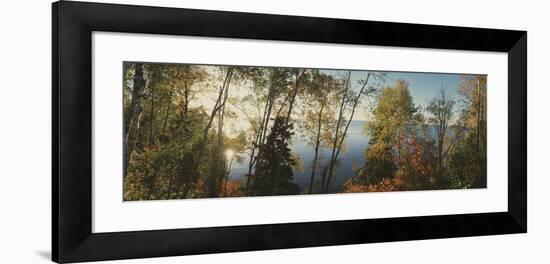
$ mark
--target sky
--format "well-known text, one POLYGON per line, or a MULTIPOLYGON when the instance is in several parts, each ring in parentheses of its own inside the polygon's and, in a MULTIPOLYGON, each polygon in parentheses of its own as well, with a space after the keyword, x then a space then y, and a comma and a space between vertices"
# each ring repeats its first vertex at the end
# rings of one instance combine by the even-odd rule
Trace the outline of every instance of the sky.
MULTIPOLYGON (((401 79, 406 81, 410 84, 408 88, 415 104, 425 107, 437 94, 441 86, 445 90, 446 94, 456 101, 459 99, 458 89, 460 82, 461 74, 443 73, 430 73, 408 72, 385 72, 385 77, 381 83, 380 87, 394 86, 397 80, 401 79)), ((366 78, 368 71, 352 71, 351 82, 355 89, 359 89, 358 81, 366 78)), ((373 107, 367 101, 362 109, 360 109, 354 117, 354 120, 368 120, 367 107, 373 107)))
POLYGON ((386 77, 386 84, 389 85, 394 84, 397 79, 405 79, 409 84, 409 89, 416 104, 426 105, 436 95, 441 85, 447 94, 455 99, 458 99, 458 95, 457 91, 460 84, 460 74, 423 73, 399 72, 389 72, 386 77))
MULTIPOLYGON (((441 85, 449 96, 456 101, 460 98, 457 92, 460 82, 461 74, 441 73, 398 72, 384 72, 385 76, 383 80, 377 88, 390 86, 394 86, 397 80, 402 79, 409 83, 409 90, 415 104, 424 108, 428 105, 431 100, 436 97, 441 85)), ((375 101, 372 97, 363 101, 362 105, 358 108, 352 120, 362 121, 366 121, 371 118, 370 111, 375 105, 375 101)), ((196 103, 209 109, 213 106, 216 92, 219 80, 212 84, 212 93, 203 93, 196 98, 196 103)), ((352 71, 350 83, 352 84, 352 89, 358 91, 361 85, 357 82, 366 78, 368 71, 357 71, 352 71)), ((231 92, 233 96, 242 97, 249 92, 250 84, 234 84, 231 89, 231 92)), ((237 119, 229 130, 236 132, 248 124, 242 115, 237 114, 237 119)), ((346 70, 321 70, 328 74, 347 74, 346 70)), ((207 67, 214 74, 222 74, 213 68, 207 67)), ((231 109, 239 113, 237 109, 231 109)))

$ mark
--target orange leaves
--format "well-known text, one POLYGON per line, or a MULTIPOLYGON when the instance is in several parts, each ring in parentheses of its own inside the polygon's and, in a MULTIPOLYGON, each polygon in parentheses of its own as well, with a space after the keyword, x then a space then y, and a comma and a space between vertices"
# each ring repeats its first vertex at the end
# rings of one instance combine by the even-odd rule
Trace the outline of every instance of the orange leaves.
POLYGON ((153 145, 148 145, 144 147, 143 146, 143 151, 148 152, 159 152, 160 150, 160 145, 156 144, 151 144, 153 145))
POLYGON ((409 145, 411 148, 410 165, 413 172, 414 173, 425 178, 429 183, 435 183, 435 178, 433 177, 435 168, 435 162, 429 154, 429 150, 425 149, 423 145, 420 144, 417 140, 413 138, 410 142, 409 145))
POLYGON ((237 197, 244 196, 241 191, 240 188, 240 182, 235 180, 226 180, 222 189, 221 197, 237 197))
POLYGON ((369 192, 370 190, 369 186, 361 184, 356 184, 354 183, 350 180, 348 180, 344 185, 343 192, 346 193, 352 193, 365 192, 369 192))

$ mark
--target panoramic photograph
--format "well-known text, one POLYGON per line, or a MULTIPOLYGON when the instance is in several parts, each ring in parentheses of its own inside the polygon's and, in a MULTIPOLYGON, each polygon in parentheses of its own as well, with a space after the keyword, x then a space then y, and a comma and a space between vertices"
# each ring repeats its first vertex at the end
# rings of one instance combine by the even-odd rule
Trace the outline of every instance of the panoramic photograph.
POLYGON ((486 188, 487 128, 487 74, 463 74, 254 66, 184 64, 145 62, 123 62, 123 201, 266 196, 434 190, 486 188))

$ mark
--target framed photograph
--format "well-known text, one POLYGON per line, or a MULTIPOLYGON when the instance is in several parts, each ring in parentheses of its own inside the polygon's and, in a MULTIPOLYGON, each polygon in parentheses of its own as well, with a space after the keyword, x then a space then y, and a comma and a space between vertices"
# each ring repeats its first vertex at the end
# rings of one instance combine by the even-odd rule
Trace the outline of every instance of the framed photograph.
POLYGON ((527 232, 526 142, 527 32, 520 31, 198 10, 63 1, 53 3, 52 144, 52 259, 58 263, 304 247, 520 233, 527 232))

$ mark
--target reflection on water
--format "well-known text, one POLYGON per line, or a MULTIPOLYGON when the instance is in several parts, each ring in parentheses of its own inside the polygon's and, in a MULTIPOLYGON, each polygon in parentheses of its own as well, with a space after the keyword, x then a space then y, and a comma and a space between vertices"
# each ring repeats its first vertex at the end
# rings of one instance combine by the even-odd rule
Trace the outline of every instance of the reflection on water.
MULTIPOLYGON (((344 182, 353 176, 353 169, 362 165, 364 161, 364 152, 368 144, 368 138, 364 131, 364 127, 367 121, 352 121, 348 130, 345 142, 345 152, 341 152, 339 156, 341 161, 340 166, 336 171, 335 176, 332 180, 329 192, 339 192, 344 182)), ((293 153, 299 155, 303 163, 303 171, 295 171, 293 182, 299 185, 302 190, 307 189, 311 174, 311 165, 314 154, 314 146, 308 144, 300 135, 296 135, 290 147, 293 153)), ((242 163, 236 163, 231 166, 230 178, 235 179, 240 179, 248 170, 248 164, 249 160, 246 156, 242 163)), ((330 157, 332 151, 326 147, 319 155, 321 164, 324 164, 330 157)), ((318 165, 316 181, 320 180, 320 170, 318 165)))

